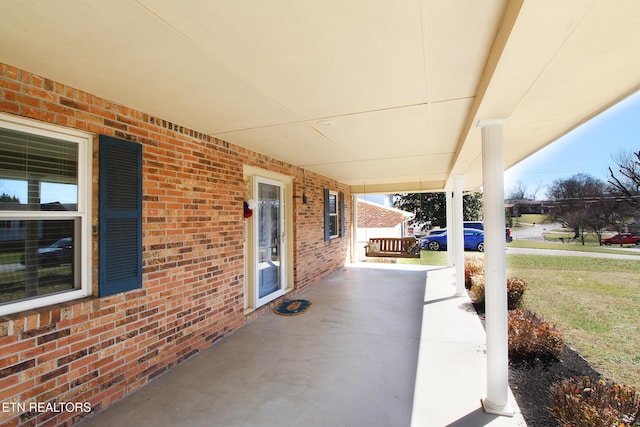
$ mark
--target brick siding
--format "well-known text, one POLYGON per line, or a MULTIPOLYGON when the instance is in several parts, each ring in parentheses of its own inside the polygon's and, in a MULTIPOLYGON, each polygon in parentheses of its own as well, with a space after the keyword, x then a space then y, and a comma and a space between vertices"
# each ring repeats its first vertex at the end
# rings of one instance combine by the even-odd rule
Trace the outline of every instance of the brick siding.
MULTIPOLYGON (((100 410, 236 330, 248 321, 273 307, 278 300, 248 315, 244 314, 243 164, 259 167, 293 177, 294 195, 302 196, 304 170, 201 133, 14 67, 0 63, 0 111, 94 134, 93 207, 93 225, 98 223, 98 135, 103 134, 140 143, 143 147, 143 288, 103 298, 91 297, 0 318, 0 402, 89 402, 93 411, 100 410)), ((294 197, 294 271, 295 293, 303 290, 343 266, 350 249, 351 233, 351 199, 348 186, 306 170, 307 205, 299 197, 294 197), (323 241, 323 188, 345 192, 347 237, 323 241)), ((82 413, 0 411, 0 425, 70 425, 86 415, 82 413)), ((98 236, 92 236, 93 291, 97 294, 98 266, 98 236)))
POLYGON ((374 203, 368 203, 360 201, 358 202, 357 219, 357 228, 393 228, 404 222, 407 218, 404 217, 402 213, 394 209, 390 209, 374 203))

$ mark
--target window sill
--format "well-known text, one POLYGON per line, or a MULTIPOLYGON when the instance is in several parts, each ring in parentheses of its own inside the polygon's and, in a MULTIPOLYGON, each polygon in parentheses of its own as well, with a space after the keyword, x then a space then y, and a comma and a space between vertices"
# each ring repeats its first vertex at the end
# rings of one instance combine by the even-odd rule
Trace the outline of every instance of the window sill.
POLYGON ((57 323, 65 320, 69 320, 84 314, 88 314, 94 310, 94 301, 98 298, 94 296, 90 296, 57 303, 41 307, 25 310, 0 316, 0 337, 15 335, 37 335, 55 329, 57 323))

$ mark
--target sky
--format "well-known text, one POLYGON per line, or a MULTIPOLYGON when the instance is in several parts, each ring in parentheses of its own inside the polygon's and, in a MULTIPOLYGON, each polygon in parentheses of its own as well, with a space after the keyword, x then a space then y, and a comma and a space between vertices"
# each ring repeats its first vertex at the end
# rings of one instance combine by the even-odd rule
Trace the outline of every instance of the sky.
MULTIPOLYGON (((77 186, 66 184, 60 184, 44 182, 41 188, 41 203, 48 203, 59 202, 63 204, 73 204, 77 203, 77 186)), ((0 194, 5 194, 17 197, 22 204, 27 203, 27 182, 23 180, 20 181, 16 180, 0 179, 0 194)))
POLYGON ((534 192, 539 186, 540 190, 536 194, 536 199, 541 200, 546 198, 546 188, 556 179, 565 179, 582 172, 606 182, 609 176, 608 167, 611 166, 615 173, 616 158, 623 152, 640 152, 640 92, 637 92, 549 145, 531 156, 505 171, 505 198, 521 180, 529 193, 534 192))

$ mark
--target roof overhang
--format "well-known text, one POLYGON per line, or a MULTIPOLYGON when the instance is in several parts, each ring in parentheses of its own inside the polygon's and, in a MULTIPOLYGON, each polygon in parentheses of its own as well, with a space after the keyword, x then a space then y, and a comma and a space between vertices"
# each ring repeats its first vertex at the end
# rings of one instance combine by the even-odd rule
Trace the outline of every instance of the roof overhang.
POLYGON ((382 193, 444 190, 454 175, 462 175, 466 190, 482 185, 480 120, 504 118, 505 168, 508 168, 640 88, 640 3, 636 0, 496 0, 484 3, 475 0, 337 1, 266 2, 258 0, 223 2, 156 0, 116 0, 105 2, 78 0, 1 2, 0 8, 0 61, 95 95, 270 156, 350 185, 354 192, 382 193))

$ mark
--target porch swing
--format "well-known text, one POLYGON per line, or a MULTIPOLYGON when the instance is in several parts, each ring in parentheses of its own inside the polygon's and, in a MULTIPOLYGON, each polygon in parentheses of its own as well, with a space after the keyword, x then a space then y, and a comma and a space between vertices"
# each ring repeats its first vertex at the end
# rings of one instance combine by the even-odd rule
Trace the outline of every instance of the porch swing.
MULTIPOLYGON (((365 257, 406 258, 420 258, 420 252, 419 241, 414 237, 381 237, 377 238, 373 237, 368 239, 368 242, 365 246, 365 257)), ((367 218, 366 211, 368 205, 364 204, 365 213, 364 217, 367 218)), ((367 227, 365 227, 365 232, 366 234, 367 227)))

